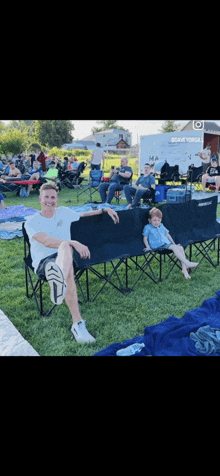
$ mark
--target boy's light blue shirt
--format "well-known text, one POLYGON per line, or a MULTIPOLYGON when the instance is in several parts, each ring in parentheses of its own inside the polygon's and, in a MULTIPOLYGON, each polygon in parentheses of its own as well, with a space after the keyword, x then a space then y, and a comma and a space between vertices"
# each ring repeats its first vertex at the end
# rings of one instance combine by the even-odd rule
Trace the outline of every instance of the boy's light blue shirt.
POLYGON ((166 236, 169 232, 164 226, 162 223, 157 227, 155 227, 151 224, 146 225, 144 228, 143 232, 143 236, 147 236, 149 244, 151 248, 152 249, 156 249, 164 245, 165 244, 172 244, 171 242, 166 236))

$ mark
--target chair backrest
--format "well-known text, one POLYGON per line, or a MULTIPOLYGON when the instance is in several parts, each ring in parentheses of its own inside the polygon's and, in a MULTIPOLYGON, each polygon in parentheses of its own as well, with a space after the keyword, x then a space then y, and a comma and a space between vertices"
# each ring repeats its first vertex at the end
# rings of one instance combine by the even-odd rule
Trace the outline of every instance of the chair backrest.
POLYGON ((90 173, 90 178, 91 180, 90 185, 94 187, 98 187, 101 181, 102 175, 103 177, 104 171, 102 170, 91 170, 90 173))
POLYGON ((171 203, 167 203, 158 207, 162 211, 163 215, 162 222, 169 232, 173 239, 176 244, 180 244, 185 247, 192 242, 192 230, 193 228, 191 210, 191 201, 177 204, 171 203))
POLYGON ((200 242, 201 241, 205 241, 211 239, 220 234, 220 224, 216 221, 217 215, 218 196, 212 197, 200 200, 192 200, 192 205, 193 227, 193 235, 194 241, 200 242))
POLYGON ((161 171, 160 178, 164 180, 178 180, 179 178, 179 165, 170 166, 166 161, 165 164, 162 166, 161 171))
POLYGON ((193 166, 195 165, 190 165, 188 168, 187 173, 187 177, 188 181, 193 182, 198 182, 201 175, 202 175, 203 171, 203 166, 195 167, 193 166))
POLYGON ((24 241, 24 245, 25 257, 29 257, 31 256, 30 251, 30 244, 29 237, 26 231, 25 226, 25 222, 23 222, 22 225, 22 230, 24 241), (28 254, 27 252, 28 250, 28 254))
POLYGON ((220 231, 220 224, 216 221, 217 211, 217 205, 218 201, 217 196, 200 200, 190 200, 190 201, 178 204, 165 204, 158 207, 162 212, 163 216, 162 222, 169 232, 176 244, 180 244, 185 247, 194 242, 201 242, 215 237, 220 231))
POLYGON ((76 171, 79 176, 84 170, 86 165, 86 164, 85 162, 81 162, 81 164, 80 162, 76 171))
POLYGON ((77 222, 71 223, 71 238, 80 242, 85 245, 90 249, 91 259, 81 259, 78 253, 74 253, 74 261, 78 269, 82 269, 94 264, 104 263, 118 258, 142 255, 144 246, 142 233, 145 225, 148 221, 149 212, 145 209, 137 208, 132 210, 128 210, 118 211, 119 220, 119 224, 114 224, 113 220, 105 213, 101 215, 96 215, 88 217, 83 217, 77 222))

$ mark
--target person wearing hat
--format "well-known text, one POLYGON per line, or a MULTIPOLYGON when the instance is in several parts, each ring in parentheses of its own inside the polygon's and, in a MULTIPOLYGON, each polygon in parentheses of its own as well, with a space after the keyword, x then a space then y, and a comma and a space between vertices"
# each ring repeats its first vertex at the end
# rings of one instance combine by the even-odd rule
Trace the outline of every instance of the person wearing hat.
POLYGON ((211 164, 208 168, 206 172, 202 176, 202 178, 203 192, 207 191, 205 190, 207 182, 212 183, 214 183, 216 187, 217 192, 218 191, 220 187, 220 167, 218 164, 218 160, 215 155, 214 157, 211 158, 211 164))

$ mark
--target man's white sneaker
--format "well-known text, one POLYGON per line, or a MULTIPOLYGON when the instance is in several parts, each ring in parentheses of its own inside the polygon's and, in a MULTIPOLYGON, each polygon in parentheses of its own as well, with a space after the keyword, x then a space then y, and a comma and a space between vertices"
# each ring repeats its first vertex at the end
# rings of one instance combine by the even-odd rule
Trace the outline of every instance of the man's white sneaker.
POLYGON ((58 305, 62 304, 63 301, 67 291, 67 286, 62 271, 56 263, 51 261, 52 262, 48 262, 45 268, 45 275, 49 285, 50 285, 51 292, 50 296, 51 300, 54 304, 58 305))
POLYGON ((95 340, 95 338, 90 334, 89 333, 86 328, 85 322, 84 320, 80 320, 75 324, 72 325, 71 330, 72 333, 78 343, 83 343, 87 342, 87 343, 96 341, 95 340))

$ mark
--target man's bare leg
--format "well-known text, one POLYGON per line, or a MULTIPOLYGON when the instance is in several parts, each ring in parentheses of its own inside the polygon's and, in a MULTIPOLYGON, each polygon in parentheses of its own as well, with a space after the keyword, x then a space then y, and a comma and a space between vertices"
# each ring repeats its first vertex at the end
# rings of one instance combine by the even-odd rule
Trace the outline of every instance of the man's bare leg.
POLYGON ((63 273, 67 286, 67 291, 65 296, 65 300, 68 307, 71 313, 72 318, 74 323, 78 322, 78 321, 82 320, 80 313, 78 302, 77 291, 75 282, 74 278, 73 261, 73 249, 71 245, 67 242, 63 242, 58 249, 58 255, 55 263, 59 266, 63 273))

